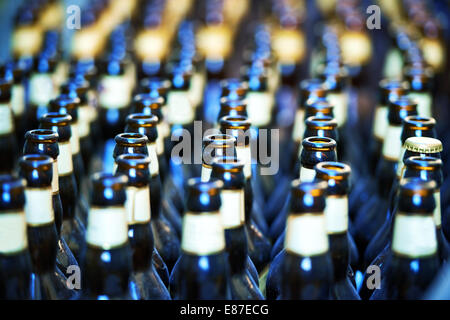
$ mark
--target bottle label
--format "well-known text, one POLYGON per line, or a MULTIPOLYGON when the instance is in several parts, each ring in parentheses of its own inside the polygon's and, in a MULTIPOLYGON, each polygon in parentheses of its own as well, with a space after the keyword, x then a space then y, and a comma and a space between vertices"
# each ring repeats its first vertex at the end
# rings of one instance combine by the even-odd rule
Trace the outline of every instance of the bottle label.
POLYGON ((383 148, 382 153, 384 158, 391 161, 397 162, 400 156, 402 145, 401 136, 402 130, 402 126, 397 126, 389 125, 387 129, 383 144, 383 148))
POLYGON ((239 227, 245 223, 244 196, 244 189, 238 190, 221 190, 221 207, 220 211, 222 218, 223 228, 227 229, 239 227))
POLYGON ((90 132, 90 123, 91 119, 90 110, 89 111, 90 107, 89 105, 83 105, 78 108, 78 115, 79 119, 78 124, 78 129, 79 137, 82 138, 89 136, 90 132))
POLYGON ((387 54, 384 66, 383 73, 383 78, 396 79, 401 79, 403 74, 403 61, 401 53, 399 49, 395 48, 391 48, 387 54))
POLYGON ((156 151, 159 157, 160 156, 164 154, 164 138, 162 134, 160 132, 161 127, 159 124, 157 127, 158 136, 156 140, 156 151))
POLYGON ((52 98, 53 100, 54 94, 54 87, 53 80, 50 74, 44 73, 36 73, 31 76, 29 84, 29 92, 30 96, 29 99, 32 104, 38 105, 47 105, 52 98))
POLYGON ((128 106, 130 102, 131 96, 128 86, 127 79, 125 76, 104 76, 101 80, 100 86, 99 99, 99 105, 104 108, 111 109, 120 109, 124 108, 128 106))
POLYGON ((429 215, 409 215, 404 213, 398 212, 395 217, 393 237, 392 246, 392 250, 396 253, 413 258, 418 258, 431 255, 437 252, 436 227, 433 216, 429 215))
POLYGON ((287 225, 285 241, 285 246, 286 250, 304 256, 311 256, 323 254, 328 251, 328 237, 326 231, 326 223, 324 215, 310 214, 290 214, 287 219, 287 225))
MULTIPOLYGON (((164 120, 157 125, 158 137, 162 141, 167 137, 170 135, 170 127, 168 123, 164 120)), ((163 112, 163 110, 167 110, 167 108, 161 108, 161 112, 163 112)), ((168 119, 165 117, 164 115, 164 119, 168 119)))
POLYGON ((223 251, 225 248, 225 240, 221 216, 219 212, 207 212, 199 214, 186 213, 183 219, 181 249, 185 252, 197 255, 211 255, 223 251))
POLYGON ((338 127, 340 127, 345 124, 347 120, 348 100, 348 94, 345 92, 342 92, 338 93, 329 93, 327 96, 329 103, 334 107, 333 109, 334 113, 334 117, 337 121, 338 127))
POLYGON ((304 110, 300 108, 296 110, 294 126, 293 131, 293 140, 298 143, 301 143, 303 139, 305 129, 304 114, 304 110))
POLYGON ((52 199, 52 191, 51 186, 47 188, 26 188, 25 193, 26 202, 25 205, 25 211, 27 224, 31 226, 36 226, 48 224, 54 221, 54 213, 52 199))
POLYGON ((332 195, 326 197, 326 206, 324 212, 326 219, 326 227, 328 234, 342 233, 348 230, 348 196, 338 196, 332 195))
POLYGON ((434 197, 436 205, 435 209, 433 213, 434 221, 435 221, 435 225, 439 228, 441 227, 442 220, 441 219, 441 203, 440 190, 436 190, 434 194, 434 197))
MULTIPOLYGON (((67 62, 62 60, 57 65, 55 71, 52 76, 55 87, 54 85, 55 90, 59 90, 58 89, 64 82, 66 78, 69 68, 67 62)), ((55 95, 59 94, 55 91, 55 95)))
POLYGON ((7 104, 0 104, 0 135, 4 135, 13 133, 14 127, 13 117, 11 109, 9 105, 7 104))
POLYGON ((301 182, 312 182, 314 179, 316 174, 314 169, 304 168, 306 167, 301 166, 300 171, 300 175, 299 177, 301 182))
POLYGON ((431 95, 427 92, 409 92, 408 96, 410 98, 417 103, 417 111, 420 116, 428 117, 432 117, 432 99, 431 95))
POLYGON ((404 156, 406 152, 406 150, 404 146, 401 147, 400 155, 398 159, 398 161, 396 170, 397 178, 399 179, 403 177, 403 174, 406 167, 403 161, 404 156))
POLYGON ((239 160, 243 162, 244 166, 243 170, 245 178, 250 178, 251 176, 251 162, 252 164, 251 151, 250 146, 238 146, 240 147, 236 147, 236 155, 239 160))
POLYGON ((388 125, 388 109, 385 105, 380 105, 376 107, 375 111, 373 127, 373 133, 375 137, 379 140, 383 141, 385 136, 388 125))
POLYGON ((79 128, 78 123, 73 123, 71 126, 71 136, 70 141, 72 154, 74 155, 79 153, 80 152, 79 135, 79 128))
POLYGON ((203 98, 203 94, 205 83, 205 76, 203 73, 199 72, 195 72, 192 76, 191 80, 191 84, 189 90, 189 96, 193 106, 196 107, 200 104, 203 98))
POLYGON ((212 169, 211 167, 206 165, 207 164, 202 164, 201 175, 201 181, 204 182, 208 182, 210 180, 212 169))
POLYGON ((132 224, 149 222, 151 217, 150 198, 150 191, 148 187, 139 188, 133 187, 126 187, 126 194, 127 198, 125 206, 127 212, 128 220, 128 224, 132 224))
POLYGON ((147 148, 150 160, 149 168, 150 174, 152 177, 158 174, 159 172, 159 165, 158 158, 156 150, 156 146, 155 143, 149 143, 148 145, 147 143, 147 148))
POLYGON ((128 238, 128 229, 126 209, 122 206, 115 207, 91 207, 88 217, 88 226, 86 236, 86 242, 91 245, 107 250, 120 246, 126 243, 128 238))
POLYGON ((52 192, 53 194, 57 194, 59 191, 59 180, 58 165, 58 161, 56 160, 54 160, 52 166, 53 173, 51 187, 52 185, 52 192))
POLYGON ((25 93, 24 88, 22 84, 15 84, 17 85, 13 85, 12 89, 11 98, 11 104, 12 110, 14 114, 15 115, 19 116, 23 114, 25 109, 25 93))
POLYGON ((58 163, 58 171, 60 176, 70 175, 73 171, 73 164, 71 146, 70 142, 62 142, 58 144, 60 152, 57 163, 58 163))
POLYGON ((272 109, 274 102, 273 95, 269 92, 249 92, 246 97, 247 105, 247 109, 250 120, 253 126, 259 127, 268 125, 270 122, 272 109))
POLYGON ((188 92, 184 91, 170 91, 167 96, 168 114, 168 120, 170 124, 178 124, 183 125, 191 123, 194 119, 194 113, 191 101, 190 101, 188 92))
POLYGON ((19 252, 27 248, 27 235, 26 220, 24 212, 21 211, 19 212, 0 213, 0 254, 11 254, 19 252))

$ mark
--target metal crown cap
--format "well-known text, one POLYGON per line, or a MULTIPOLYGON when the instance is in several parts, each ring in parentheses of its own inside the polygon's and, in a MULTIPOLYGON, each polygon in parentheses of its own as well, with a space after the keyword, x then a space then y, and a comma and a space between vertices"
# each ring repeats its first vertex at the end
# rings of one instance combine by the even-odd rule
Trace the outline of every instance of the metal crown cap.
POLYGON ((420 153, 437 153, 442 152, 443 148, 442 142, 439 140, 434 138, 424 137, 409 137, 405 142, 405 148, 406 150, 420 153))

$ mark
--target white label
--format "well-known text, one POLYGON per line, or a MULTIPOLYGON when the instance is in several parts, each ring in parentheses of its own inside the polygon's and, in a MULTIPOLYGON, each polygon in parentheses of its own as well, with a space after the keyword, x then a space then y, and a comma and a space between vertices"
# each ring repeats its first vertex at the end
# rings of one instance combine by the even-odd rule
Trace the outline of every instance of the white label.
POLYGON ((300 175, 299 177, 301 182, 311 182, 314 180, 315 176, 315 170, 313 169, 306 168, 302 166, 300 168, 300 175))
POLYGON ((59 180, 58 165, 58 161, 56 160, 54 160, 52 165, 53 173, 51 187, 52 185, 52 192, 53 194, 57 194, 59 191, 59 180))
MULTIPOLYGON (((167 137, 170 135, 170 127, 168 123, 164 120, 157 125, 158 137, 159 139, 160 137, 162 141, 167 137)), ((164 110, 165 110, 168 108, 164 108, 164 110)), ((164 119, 168 119, 166 118, 164 117, 164 119)), ((162 111, 163 109, 163 108, 161 109, 162 111)))
POLYGON ((119 109, 127 107, 130 103, 131 95, 129 90, 128 81, 125 76, 104 76, 101 81, 100 87, 99 98, 99 103, 103 108, 112 109, 119 109))
POLYGON ((273 95, 269 92, 249 92, 246 97, 247 105, 247 110, 251 124, 257 127, 265 126, 270 123, 272 107, 273 107, 274 101, 273 95))
POLYGON ((63 176, 71 174, 73 171, 73 164, 71 146, 70 142, 65 142, 57 144, 59 145, 60 155, 59 153, 57 164, 58 162, 58 169, 59 175, 63 176))
POLYGON ((384 140, 384 138, 389 123, 388 120, 388 109, 386 106, 380 105, 375 109, 374 121, 373 126, 373 132, 374 136, 380 140, 384 140))
POLYGON ((326 199, 326 206, 324 212, 326 219, 326 229, 329 234, 339 233, 346 232, 348 228, 348 196, 327 196, 326 199))
POLYGON ((236 152, 237 158, 243 162, 244 166, 243 170, 245 178, 247 178, 251 177, 251 161, 252 163, 251 155, 251 151, 250 146, 246 146, 244 147, 236 147, 236 152))
POLYGON ((9 254, 19 252, 26 248, 27 248, 27 233, 25 213, 21 212, 13 212, 9 213, 0 213, 0 254, 9 254))
POLYGON ((397 79, 402 78, 403 66, 403 61, 401 53, 399 49, 395 48, 391 49, 390 49, 386 57, 386 58, 383 71, 383 78, 397 79))
POLYGON ((83 105, 78 108, 78 119, 79 117, 78 126, 78 133, 80 138, 83 138, 89 136, 90 130, 90 120, 91 122, 90 116, 91 118, 90 112, 92 112, 88 109, 90 109, 89 105, 83 105))
POLYGON ((227 229, 242 226, 245 222, 244 199, 244 190, 221 190, 221 207, 220 211, 222 218, 222 222, 225 229, 227 229))
POLYGON ((188 92, 184 91, 170 91, 167 96, 168 116, 168 122, 171 124, 187 124, 191 123, 194 119, 194 113, 191 102, 189 98, 188 92))
POLYGON ((208 182, 210 180, 212 169, 211 167, 208 167, 204 164, 202 164, 201 175, 201 181, 204 182, 208 182))
POLYGON ((150 160, 149 168, 150 174, 152 177, 158 174, 159 172, 159 164, 156 150, 156 146, 155 143, 149 143, 148 145, 147 143, 147 148, 150 160))
POLYGON ((418 115, 425 117, 432 117, 432 98, 430 94, 426 92, 410 92, 408 95, 413 101, 417 103, 417 109, 418 115))
POLYGON ((302 109, 297 109, 296 111, 293 132, 293 140, 299 143, 303 140, 304 133, 305 129, 304 114, 304 110, 302 109))
POLYGON ((195 72, 192 77, 191 80, 191 84, 189 90, 189 96, 193 106, 196 107, 201 103, 203 96, 203 92, 204 88, 205 78, 203 74, 199 72, 195 72))
POLYGON ((395 126, 389 125, 387 129, 383 144, 383 148, 382 153, 385 158, 392 161, 398 162, 401 152, 402 144, 401 140, 402 126, 395 126))
POLYGON ((50 74, 44 74, 36 73, 31 76, 29 84, 30 100, 31 103, 37 105, 47 105, 52 98, 53 100, 54 94, 54 86, 52 78, 50 74))
POLYGON ((395 217, 393 237, 392 250, 397 253, 413 258, 418 258, 431 255, 437 252, 436 228, 434 220, 431 215, 409 215, 402 213, 397 213, 395 217))
POLYGON ((157 126, 158 136, 156 140, 156 151, 159 156, 164 154, 164 137, 160 133, 157 126))
POLYGON ((403 173, 406 166, 404 164, 403 159, 406 152, 404 145, 403 145, 401 149, 400 156, 399 156, 396 170, 397 178, 399 178, 403 177, 403 173))
POLYGON ((71 136, 70 141, 72 154, 74 155, 79 153, 80 152, 79 135, 79 130, 78 123, 73 123, 71 126, 71 136))
POLYGON ((442 220, 441 219, 441 205, 440 194, 440 190, 436 190, 438 191, 435 191, 434 196, 436 207, 433 213, 434 220, 437 227, 441 227, 442 220))
POLYGON ((49 186, 49 188, 35 188, 26 188, 25 192, 26 202, 25 206, 26 220, 28 225, 33 226, 37 226, 46 224, 50 223, 54 221, 54 213, 52 201, 52 190, 49 186))
POLYGON ((128 228, 126 211, 124 207, 113 207, 101 208, 95 207, 97 208, 91 208, 88 217, 88 225, 86 237, 87 243, 107 250, 125 244, 128 238, 128 228))
POLYGON ((55 84, 55 89, 56 89, 61 85, 64 83, 69 67, 66 61, 60 61, 57 65, 55 72, 53 74, 53 80, 55 84))
POLYGON ((326 231, 325 215, 305 214, 297 214, 295 215, 289 215, 287 219, 287 225, 285 241, 285 247, 287 251, 290 251, 303 256, 310 256, 322 254, 328 251, 328 239, 326 231))
POLYGON ((127 213, 128 219, 128 224, 132 224, 149 222, 151 217, 150 198, 150 191, 148 187, 139 188, 133 187, 127 187, 126 190, 127 199, 125 205, 127 213))
POLYGON ((20 84, 15 84, 17 85, 13 85, 12 89, 11 98, 11 106, 14 114, 17 115, 22 115, 25 109, 25 94, 24 87, 20 84))
POLYGON ((0 104, 0 135, 4 135, 9 134, 13 132, 14 126, 13 117, 11 109, 8 104, 0 104))
POLYGON ((329 102, 333 107, 334 118, 336 119, 338 126, 339 127, 340 127, 345 124, 347 120, 348 100, 348 95, 345 91, 340 93, 329 93, 327 96, 329 102))
POLYGON ((223 229, 221 216, 219 212, 215 212, 213 213, 206 213, 198 214, 186 213, 183 218, 181 247, 184 252, 191 253, 197 255, 209 255, 225 250, 225 238, 223 229))

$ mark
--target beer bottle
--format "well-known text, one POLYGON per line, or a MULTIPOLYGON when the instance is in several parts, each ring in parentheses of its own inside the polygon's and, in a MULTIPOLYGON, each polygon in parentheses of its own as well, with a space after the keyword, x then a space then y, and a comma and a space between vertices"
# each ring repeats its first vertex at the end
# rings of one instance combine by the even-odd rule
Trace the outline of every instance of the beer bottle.
POLYGON ((51 112, 44 115, 40 120, 41 123, 40 128, 54 131, 58 134, 58 142, 59 154, 57 162, 59 191, 63 212, 63 217, 61 230, 61 234, 66 241, 76 260, 79 261, 80 253, 79 251, 85 235, 85 226, 82 221, 86 218, 87 212, 82 211, 78 205, 79 199, 78 194, 79 194, 73 169, 73 162, 70 139, 71 137, 71 129, 70 124, 72 120, 71 116, 67 114, 62 114, 51 112))
POLYGON ((0 201, 0 268, 2 271, 0 277, 0 298, 4 300, 23 300, 32 298, 31 283, 32 267, 28 244, 26 219, 24 210, 25 202, 25 191, 26 181, 9 175, 0 175, 0 191, 3 195, 0 201))
POLYGON ((116 160, 118 166, 115 175, 126 175, 128 179, 126 189, 127 199, 125 203, 125 207, 127 212, 128 226, 128 235, 133 258, 133 269, 130 279, 130 292, 132 297, 136 299, 147 300, 165 300, 170 299, 169 293, 161 279, 152 261, 154 246, 154 241, 150 221, 151 217, 150 200, 150 192, 148 186, 150 176, 148 167, 151 160, 146 155, 138 154, 122 154, 116 160))
POLYGON ((92 195, 87 227, 85 247, 83 251, 81 263, 83 272, 82 282, 83 298, 99 300, 132 299, 129 289, 129 282, 132 271, 132 254, 128 239, 127 213, 125 208, 126 194, 125 188, 128 181, 127 177, 123 175, 114 176, 109 173, 97 173, 92 176, 92 195))
POLYGON ((74 299, 78 297, 78 292, 69 288, 67 284, 68 282, 64 274, 56 265, 57 247, 58 237, 54 220, 54 214, 52 200, 52 190, 51 186, 53 171, 52 166, 54 161, 51 157, 44 155, 24 155, 19 162, 20 167, 19 173, 27 182, 27 186, 25 190, 26 203, 25 210, 27 225, 27 231, 28 243, 33 267, 32 286, 34 288, 31 299, 45 300, 74 299))
POLYGON ((434 194, 436 187, 436 181, 424 181, 419 178, 406 178, 401 182, 397 213, 395 217, 392 240, 392 246, 388 254, 385 271, 381 276, 381 289, 376 289, 371 298, 375 300, 382 299, 419 299, 431 283, 439 269, 438 247, 436 237, 436 228, 433 216, 433 212, 436 206, 434 199, 434 194))
POLYGON ((173 299, 209 300, 230 299, 231 295, 229 280, 229 266, 227 262, 225 238, 220 211, 221 205, 220 192, 224 183, 215 179, 208 182, 201 182, 200 178, 192 178, 187 181, 187 193, 186 206, 187 210, 183 217, 183 225, 181 247, 182 253, 172 271, 170 279, 170 291, 173 299))
POLYGON ((220 212, 225 233, 226 250, 228 255, 228 261, 230 269, 230 279, 231 295, 233 299, 240 300, 262 300, 264 298, 258 287, 258 278, 255 279, 252 273, 255 267, 248 255, 248 248, 245 224, 244 194, 245 184, 245 178, 243 174, 243 163, 239 161, 236 157, 217 157, 213 160, 211 176, 212 179, 216 178, 222 180, 223 186, 221 193, 221 205, 220 212))

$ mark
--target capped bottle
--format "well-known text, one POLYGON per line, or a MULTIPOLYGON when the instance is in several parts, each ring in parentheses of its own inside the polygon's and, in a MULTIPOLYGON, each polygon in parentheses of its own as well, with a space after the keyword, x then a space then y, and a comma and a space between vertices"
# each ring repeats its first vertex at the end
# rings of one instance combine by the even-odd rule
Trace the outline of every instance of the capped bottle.
POLYGON ((160 277, 153 263, 154 240, 150 222, 151 218, 150 199, 150 191, 148 187, 150 176, 148 167, 151 160, 146 155, 140 154, 125 154, 118 156, 117 161, 118 166, 115 175, 126 175, 128 179, 126 190, 127 199, 125 203, 128 225, 128 234, 133 260, 133 269, 130 280, 130 292, 133 298, 144 300, 165 300, 170 299, 170 295, 166 287, 160 277))
POLYGON ((2 271, 0 277, 0 299, 5 300, 23 300, 32 298, 32 265, 28 245, 26 217, 24 209, 25 203, 25 192, 26 180, 9 175, 0 175, 0 190, 2 197, 0 200, 0 268, 2 271))
POLYGON ((70 288, 67 283, 69 283, 64 274, 56 265, 57 247, 58 238, 54 218, 54 213, 52 201, 52 190, 51 186, 53 171, 52 166, 54 161, 51 157, 44 155, 24 155, 19 162, 20 170, 19 175, 27 180, 27 185, 25 192, 26 203, 25 208, 25 212, 27 224, 27 234, 29 247, 33 269, 32 294, 32 299, 45 300, 74 299, 78 297, 78 292, 70 288))
POLYGON ((114 176, 109 173, 97 173, 92 176, 92 195, 85 242, 81 262, 83 273, 82 281, 83 299, 107 300, 124 299, 132 299, 129 289, 129 282, 132 271, 132 253, 128 239, 127 213, 125 208, 127 176, 121 175, 114 176))
POLYGON ((183 217, 183 225, 181 247, 182 253, 172 271, 170 281, 170 291, 173 299, 212 300, 222 300, 231 298, 229 279, 229 267, 226 252, 225 236, 220 212, 221 204, 220 192, 223 184, 220 180, 211 180, 207 182, 201 182, 200 178, 192 178, 187 181, 187 193, 186 206, 187 210, 183 217))

